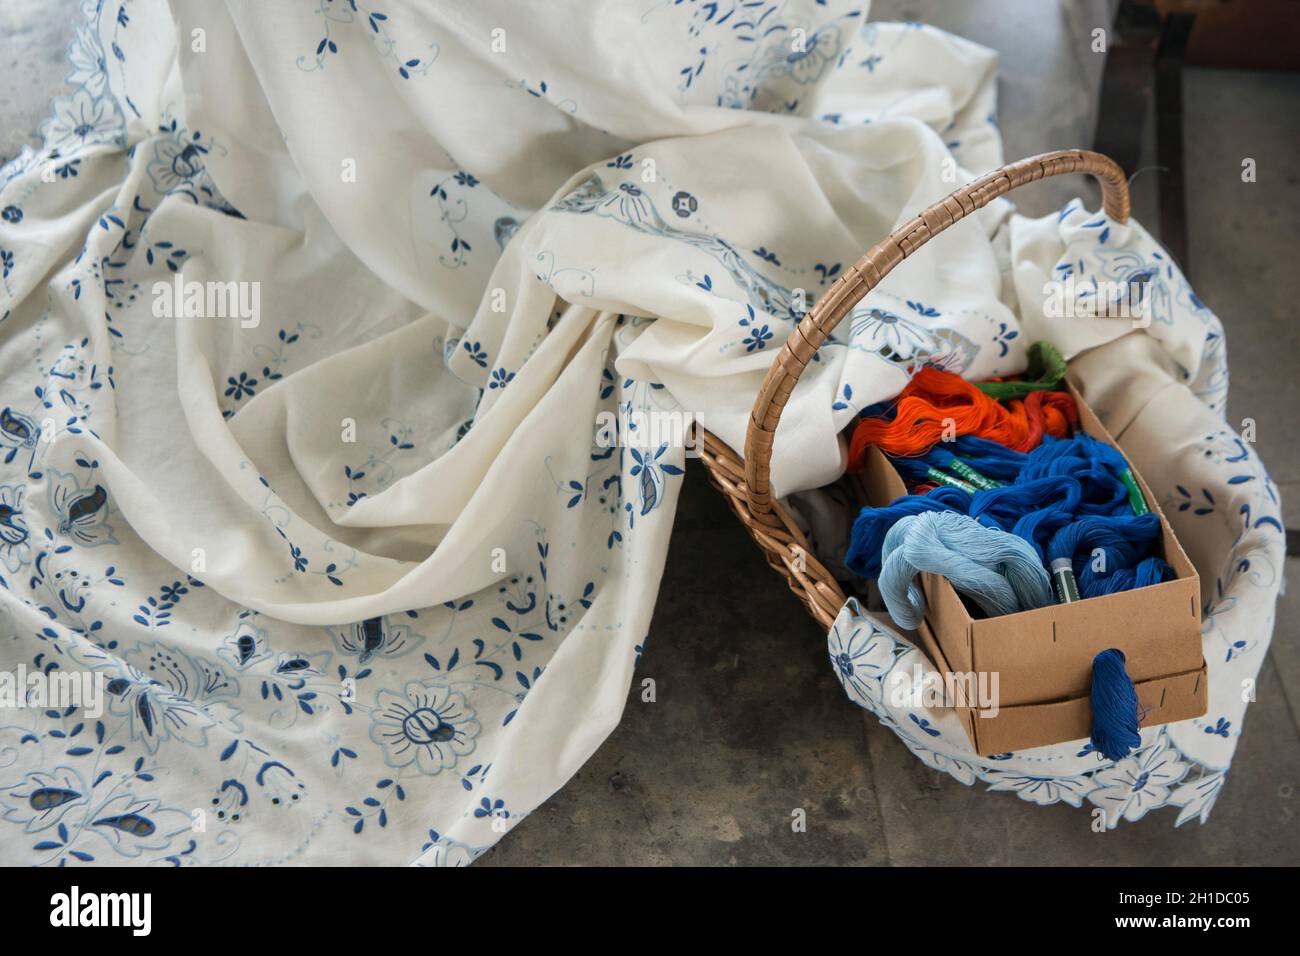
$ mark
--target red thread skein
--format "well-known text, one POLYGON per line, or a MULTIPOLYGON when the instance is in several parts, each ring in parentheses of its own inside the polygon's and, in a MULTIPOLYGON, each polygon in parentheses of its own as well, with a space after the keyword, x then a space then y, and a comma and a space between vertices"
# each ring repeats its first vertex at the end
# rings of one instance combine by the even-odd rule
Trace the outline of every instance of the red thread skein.
POLYGON ((858 423, 850 442, 849 471, 856 471, 864 468, 866 449, 873 444, 891 456, 922 456, 943 439, 946 420, 955 427, 955 435, 972 435, 998 442, 1013 450, 1025 452, 1039 446, 1044 434, 1067 438, 1078 425, 1077 407, 1067 392, 1033 391, 1024 399, 1000 403, 960 376, 932 367, 921 368, 898 396, 894 419, 864 418, 858 423))

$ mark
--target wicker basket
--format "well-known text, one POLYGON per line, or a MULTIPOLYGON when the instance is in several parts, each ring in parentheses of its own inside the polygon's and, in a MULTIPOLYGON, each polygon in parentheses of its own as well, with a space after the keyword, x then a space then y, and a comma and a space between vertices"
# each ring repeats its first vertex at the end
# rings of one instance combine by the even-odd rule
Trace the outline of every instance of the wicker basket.
POLYGON ((769 478, 774 435, 784 406, 812 356, 846 314, 900 262, 953 223, 1021 185, 1060 174, 1082 172, 1095 176, 1101 185, 1104 211, 1117 222, 1126 222, 1129 216, 1128 184, 1120 168, 1108 157, 1091 151, 1064 150, 1028 158, 990 172, 929 207, 871 248, 832 285, 802 320, 777 354, 755 401, 747 431, 744 459, 706 429, 700 429, 698 451, 713 484, 720 490, 761 549, 768 563, 782 574, 819 624, 829 630, 847 597, 836 579, 812 554, 805 536, 786 510, 773 498, 769 478))

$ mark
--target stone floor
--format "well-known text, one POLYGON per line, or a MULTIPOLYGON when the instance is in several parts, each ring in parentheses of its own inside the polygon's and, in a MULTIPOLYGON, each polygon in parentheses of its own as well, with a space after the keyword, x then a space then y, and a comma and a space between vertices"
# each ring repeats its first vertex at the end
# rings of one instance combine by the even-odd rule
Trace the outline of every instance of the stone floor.
MULTIPOLYGON (((619 728, 565 788, 523 822, 482 864, 1069 864, 1256 865, 1300 863, 1300 733, 1295 706, 1300 705, 1300 595, 1283 597, 1275 635, 1227 786, 1208 824, 1172 828, 1173 811, 1158 811, 1106 835, 1091 832, 1088 815, 1067 807, 1036 808, 1009 794, 986 794, 923 767, 898 741, 847 701, 825 661, 825 637, 776 577, 693 463, 688 470, 660 598, 638 677, 654 677, 658 700, 644 704, 634 690, 619 728), (807 812, 807 833, 793 833, 789 823, 796 808, 807 812)), ((1288 526, 1300 527, 1300 449, 1290 436, 1300 395, 1300 330, 1288 314, 1300 297, 1300 180, 1291 154, 1300 137, 1300 75, 1188 70, 1185 93, 1191 277, 1199 294, 1225 321, 1233 383, 1230 420, 1255 419, 1259 448, 1282 492, 1288 526), (1257 161, 1258 182, 1241 183, 1241 160, 1257 161)), ((876 0, 871 17, 929 22, 1000 51, 1000 113, 1008 158, 1091 142, 1102 58, 1089 50, 1089 31, 1106 22, 1109 0, 1003 0, 978 6, 934 0, 876 0)), ((66 73, 62 54, 76 19, 74 0, 5 0, 0 12, 0 159, 37 140, 37 128, 66 73)), ((1079 185, 1053 181, 1016 197, 1023 211, 1037 215, 1059 206, 1079 185)), ((1154 172, 1133 183, 1135 213, 1154 225, 1154 172)))

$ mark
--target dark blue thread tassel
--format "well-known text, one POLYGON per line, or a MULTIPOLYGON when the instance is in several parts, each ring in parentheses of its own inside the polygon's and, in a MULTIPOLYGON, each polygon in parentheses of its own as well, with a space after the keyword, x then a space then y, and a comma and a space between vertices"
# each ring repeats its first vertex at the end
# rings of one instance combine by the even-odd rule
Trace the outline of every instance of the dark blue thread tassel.
POLYGON ((1091 690, 1091 701, 1093 720, 1091 739, 1093 747, 1109 760, 1118 761, 1128 756, 1142 742, 1139 733, 1139 703, 1133 682, 1125 670, 1125 656, 1122 651, 1113 648, 1102 651, 1094 657, 1091 690))

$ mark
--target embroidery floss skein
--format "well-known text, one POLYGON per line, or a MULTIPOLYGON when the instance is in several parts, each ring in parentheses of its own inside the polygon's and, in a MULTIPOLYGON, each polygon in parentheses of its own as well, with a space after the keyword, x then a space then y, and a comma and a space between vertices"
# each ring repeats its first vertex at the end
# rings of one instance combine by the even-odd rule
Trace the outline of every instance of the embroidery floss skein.
POLYGON ((845 566, 865 579, 874 580, 880 576, 883 541, 887 533, 901 518, 930 511, 946 510, 964 513, 969 505, 972 496, 961 490, 949 487, 939 487, 924 495, 915 494, 902 496, 887 506, 878 508, 863 507, 852 526, 850 543, 845 558, 845 566))
MULTIPOLYGON (((984 457, 973 453, 988 451, 990 443, 964 437, 970 463, 1005 475, 1018 468, 1015 483, 1002 488, 974 489, 956 478, 924 495, 906 495, 884 508, 862 508, 853 526, 845 565, 868 580, 880 574, 879 553, 890 527, 902 517, 932 511, 948 511, 967 514, 986 526, 1018 535, 1034 548, 1045 566, 1055 558, 1069 558, 1070 586, 1085 598, 1166 581, 1173 573, 1161 559, 1148 556, 1159 533, 1159 520, 1152 515, 1141 521, 1133 518, 1128 484, 1115 474, 1129 471, 1125 460, 1113 447, 1082 434, 1063 440, 1050 439, 1029 455, 1002 452, 984 457), (1094 568, 1091 558, 1095 548, 1102 548, 1106 561, 1104 570, 1094 568), (1073 536, 1063 533, 1073 526, 1073 536)), ((930 459, 898 458, 893 461, 912 480, 931 476, 930 459)))
POLYGON ((931 454, 948 449, 990 478, 1009 483, 1017 479, 1028 460, 1027 453, 1013 450, 998 443, 972 435, 965 435, 935 448, 931 454))
POLYGON ((1082 503, 1085 488, 1078 479, 1068 476, 1051 476, 1019 482, 1004 488, 991 490, 975 497, 966 512, 985 525, 1014 533, 1026 540, 1043 559, 1043 546, 1056 530, 1073 520, 1082 503))
POLYGON ((1031 345, 1028 351, 1028 366, 1023 378, 1014 380, 994 380, 974 383, 979 389, 995 399, 1004 400, 1024 397, 1034 390, 1056 390, 1066 375, 1066 361, 1057 348, 1049 342, 1041 341, 1031 345))
POLYGON ((1150 513, 1144 497, 1127 462, 1121 453, 1112 446, 1085 433, 1079 433, 1066 443, 1047 438, 1025 466, 1024 477, 1038 477, 1049 474, 1075 474, 1081 466, 1095 465, 1105 467, 1120 481, 1133 513, 1139 515, 1150 513))
POLYGON ((864 467, 866 448, 874 443, 889 455, 913 457, 925 454, 947 435, 972 435, 998 442, 1018 452, 1038 447, 1045 433, 1060 437, 1068 436, 1078 423, 1077 409, 1067 392, 1032 391, 1023 401, 1013 400, 1004 406, 958 375, 928 366, 918 371, 896 400, 892 417, 869 417, 860 419, 850 442, 849 471, 859 471, 864 467))
MULTIPOLYGON (((967 470, 967 476, 960 476, 941 470, 946 466, 937 464, 936 448, 927 455, 919 458, 892 458, 893 465, 906 482, 913 485, 927 484, 957 488, 971 494, 983 487, 994 487, 986 484, 990 480, 972 470, 967 470), (974 476, 975 482, 971 481, 969 476, 974 476)), ((952 462, 948 461, 947 467, 952 468, 952 462)))
MULTIPOLYGON (((1157 583, 1174 576, 1167 563, 1149 553, 1161 530, 1123 456, 1114 448, 1081 432, 1068 441, 1046 437, 1028 456, 966 433, 962 449, 931 447, 892 461, 908 482, 939 484, 927 495, 906 495, 884 509, 863 509, 855 522, 846 565, 865 576, 878 572, 881 592, 891 616, 901 628, 918 628, 925 611, 924 594, 914 581, 919 570, 940 573, 987 614, 996 615, 1050 604, 1053 584, 1061 604, 1157 583), (1052 573, 1048 579, 1043 564, 1050 562, 1052 573)), ((1139 702, 1121 650, 1112 647, 1094 656, 1091 687, 1092 747, 1109 760, 1121 760, 1141 743, 1139 702)), ((874 420, 891 426, 910 413, 900 402, 893 415, 874 420)), ((865 421, 853 434, 856 447, 865 421)), ((1030 399, 1049 394, 1035 390, 1030 399)))
POLYGON ((1062 603, 1081 598, 1094 597, 1170 579, 1174 571, 1162 560, 1148 554, 1161 532, 1160 520, 1152 513, 1138 516, 1086 516, 1061 527, 1052 537, 1046 550, 1058 596, 1062 603), (1102 562, 1102 568, 1095 567, 1098 553, 1102 562))
POLYGON ((880 592, 892 618, 902 629, 918 628, 924 613, 924 596, 914 580, 922 570, 943 574, 959 592, 968 596, 988 614, 998 615, 1045 606, 1053 602, 1048 576, 1038 555, 1025 541, 1009 533, 986 527, 958 512, 932 511, 902 518, 889 530, 882 547, 882 566, 879 581, 880 592))
POLYGON ((1142 743, 1139 732, 1140 708, 1135 686, 1125 669, 1126 658, 1122 651, 1113 648, 1102 651, 1094 658, 1090 696, 1093 720, 1091 739, 1094 748, 1109 760, 1121 760, 1142 743))
POLYGON ((980 490, 1000 487, 1016 479, 1027 457, 990 441, 969 435, 960 437, 953 442, 943 442, 918 458, 896 457, 890 460, 907 481, 917 484, 952 484, 950 478, 955 477, 980 490), (930 469, 947 474, 934 475, 930 469))
MULTIPOLYGON (((1125 758, 1140 742, 1140 707, 1135 686, 1125 667, 1126 657, 1120 649, 1112 648, 1098 653, 1093 659, 1090 689, 1090 700, 1092 715, 1091 742, 1095 750, 1108 759, 1116 761, 1125 758)), ((1072 586, 1072 574, 1063 578, 1058 572, 1062 563, 1068 568, 1068 559, 1058 559, 1053 562, 1053 578, 1063 604, 1078 600, 1079 596, 1072 586)), ((1148 516, 1137 516, 1139 521, 1148 516)))

